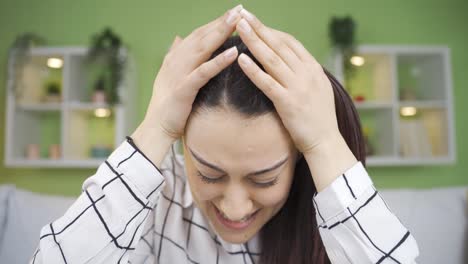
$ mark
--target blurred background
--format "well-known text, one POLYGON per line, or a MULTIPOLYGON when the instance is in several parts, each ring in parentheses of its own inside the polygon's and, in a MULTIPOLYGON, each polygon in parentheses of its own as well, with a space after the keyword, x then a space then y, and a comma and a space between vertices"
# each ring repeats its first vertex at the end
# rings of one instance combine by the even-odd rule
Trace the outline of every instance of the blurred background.
MULTIPOLYGON (((0 213, 0 226, 6 222, 3 236, 0 228, 0 260, 6 250, 1 243, 14 228, 7 223, 35 216, 28 207, 40 200, 38 208, 47 204, 51 214, 43 213, 44 221, 60 214, 80 192, 83 181, 93 174, 103 160, 126 136, 131 134, 144 116, 152 91, 152 84, 163 58, 175 36, 186 37, 194 29, 212 20, 239 3, 259 17, 266 25, 292 34, 326 67, 342 81, 358 107, 366 137, 369 172, 375 184, 404 223, 414 230, 422 252, 422 263, 441 263, 437 256, 445 256, 442 263, 463 263, 463 252, 467 250, 465 240, 468 175, 468 120, 467 116, 468 80, 465 73, 468 68, 468 0, 373 1, 369 0, 340 1, 332 0, 249 1, 136 1, 109 0, 56 1, 0 0, 0 60, 3 66, 0 72, 0 181, 0 205, 6 210, 11 209, 15 213, 0 213), (432 219, 423 227, 419 226, 424 219, 432 219), (11 198, 16 191, 20 198, 11 198), (444 252, 434 244, 443 245, 444 252), (55 200, 59 196, 72 197, 55 200)), ((31 246, 39 234, 33 229, 31 246)))

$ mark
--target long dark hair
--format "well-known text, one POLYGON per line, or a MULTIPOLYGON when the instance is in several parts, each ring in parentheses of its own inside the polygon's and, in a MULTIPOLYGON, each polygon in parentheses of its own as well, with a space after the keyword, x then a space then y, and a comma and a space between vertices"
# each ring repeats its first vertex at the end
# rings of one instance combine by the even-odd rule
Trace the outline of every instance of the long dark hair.
MULTIPOLYGON (((312 198, 316 190, 307 162, 302 156, 295 166, 294 178, 287 201, 280 211, 262 228, 260 237, 262 251, 259 263, 267 264, 302 263, 330 263, 320 236, 315 216, 315 209, 312 198)), ((265 94, 258 89, 244 73, 236 61, 213 78, 200 90, 193 104, 192 112, 218 107, 230 107, 246 117, 254 117, 269 113, 276 112, 273 104, 265 94)), ((365 155, 364 142, 361 130, 359 117, 350 97, 339 83, 328 71, 323 69, 332 84, 335 101, 335 108, 340 131, 346 142, 357 159, 365 165, 365 155)), ((210 59, 232 46, 236 46, 239 52, 247 54, 263 69, 262 65, 258 62, 238 36, 232 36, 219 48, 212 55, 210 59)))

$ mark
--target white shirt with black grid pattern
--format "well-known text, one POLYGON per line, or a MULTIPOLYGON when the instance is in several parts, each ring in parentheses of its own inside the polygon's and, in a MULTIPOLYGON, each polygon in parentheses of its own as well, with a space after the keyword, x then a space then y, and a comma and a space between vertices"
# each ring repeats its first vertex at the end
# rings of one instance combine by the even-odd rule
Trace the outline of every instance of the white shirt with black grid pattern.
MULTIPOLYGON (((170 150, 159 170, 136 146, 128 136, 125 141, 99 167, 96 172, 83 183, 83 192, 62 217, 43 227, 41 231, 39 245, 31 259, 31 263, 162 263, 257 263, 260 255, 258 235, 244 244, 234 244, 224 241, 214 233, 211 227, 198 208, 194 205, 190 190, 186 181, 183 157, 170 150)), ((322 191, 314 195, 313 200, 318 212, 316 215, 320 234, 328 255, 332 263, 413 263, 420 252, 415 239, 388 207, 375 188, 367 172, 359 161, 322 191)))

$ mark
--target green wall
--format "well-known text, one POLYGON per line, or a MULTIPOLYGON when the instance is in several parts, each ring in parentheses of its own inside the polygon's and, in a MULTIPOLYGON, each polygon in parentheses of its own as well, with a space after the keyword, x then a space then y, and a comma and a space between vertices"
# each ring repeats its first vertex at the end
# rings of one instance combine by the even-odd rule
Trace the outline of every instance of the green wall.
MULTIPOLYGON (((350 1, 322 0, 258 0, 249 2, 204 0, 192 1, 173 0, 169 1, 137 1, 109 0, 93 1, 89 0, 73 1, 44 0, 40 1, 10 0, 0 0, 0 60, 3 66, 0 71, 0 145, 0 160, 4 160, 4 151, 5 97, 7 50, 17 35, 31 30, 47 39, 50 45, 85 45, 89 43, 90 36, 109 25, 125 40, 134 55, 138 69, 138 86, 134 91, 139 94, 139 118, 143 118, 152 90, 152 83, 168 47, 176 34, 186 36, 195 28, 215 18, 229 8, 241 3, 258 16, 268 25, 290 33, 298 38, 318 60, 323 63, 330 51, 327 30, 329 18, 334 15, 352 15, 358 25, 358 42, 369 44, 418 44, 447 45, 451 48, 452 59, 456 126, 457 164, 446 166, 409 167, 399 168, 374 168, 368 169, 378 188, 389 188, 412 187, 420 188, 461 185, 468 185, 468 121, 464 113, 468 111, 468 106, 465 102, 468 97, 468 80, 465 72, 468 67, 468 28, 468 2, 464 0, 421 0, 407 1, 403 0, 387 1, 358 0, 350 1)), ((0 183, 13 183, 20 187, 39 192, 55 194, 76 195, 80 193, 82 182, 96 170, 86 169, 17 169, 5 168, 2 163, 0 167, 0 183)))

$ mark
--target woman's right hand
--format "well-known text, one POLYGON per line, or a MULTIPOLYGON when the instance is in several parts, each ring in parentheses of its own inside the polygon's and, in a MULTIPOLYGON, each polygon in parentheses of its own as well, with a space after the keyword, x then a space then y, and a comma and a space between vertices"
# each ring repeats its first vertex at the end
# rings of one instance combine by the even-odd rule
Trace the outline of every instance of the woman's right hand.
POLYGON ((231 36, 240 17, 239 13, 243 6, 239 5, 228 11, 222 16, 196 29, 184 39, 176 37, 169 51, 164 58, 163 62, 154 82, 152 96, 144 119, 132 136, 135 143, 156 165, 162 160, 171 144, 183 135, 185 126, 192 107, 193 102, 200 88, 221 71, 236 60, 238 51, 235 47, 227 50, 211 60, 207 61, 214 51, 218 48, 231 36))

